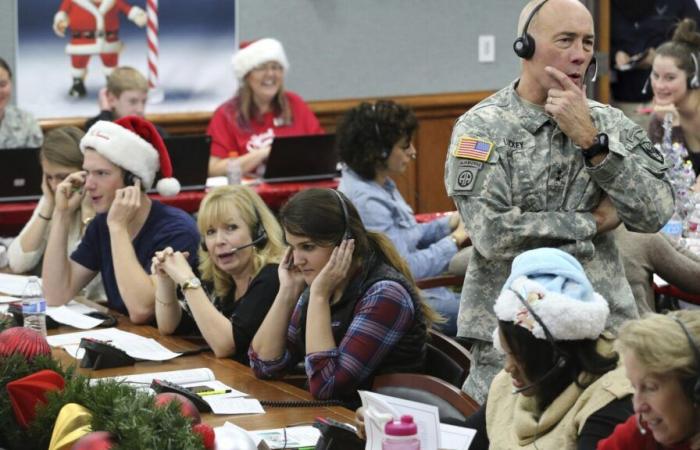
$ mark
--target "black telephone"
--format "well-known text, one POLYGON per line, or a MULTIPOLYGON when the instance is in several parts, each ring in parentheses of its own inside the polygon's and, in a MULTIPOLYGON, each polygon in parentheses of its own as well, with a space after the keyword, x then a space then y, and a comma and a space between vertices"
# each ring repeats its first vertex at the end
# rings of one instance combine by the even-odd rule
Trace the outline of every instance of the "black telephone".
POLYGON ((130 356, 124 351, 113 346, 106 342, 90 338, 82 338, 79 347, 85 349, 85 354, 82 359, 80 365, 81 368, 89 368, 94 370, 126 366, 135 364, 136 359, 130 356))
POLYGON ((198 395, 189 389, 171 382, 165 380, 153 379, 150 388, 157 393, 164 393, 169 392, 179 394, 185 397, 193 403, 197 408, 199 412, 212 412, 211 406, 198 395))
POLYGON ((328 418, 322 418, 318 417, 312 426, 320 430, 321 434, 315 446, 316 450, 363 450, 366 442, 359 438, 354 429, 347 424, 328 418))

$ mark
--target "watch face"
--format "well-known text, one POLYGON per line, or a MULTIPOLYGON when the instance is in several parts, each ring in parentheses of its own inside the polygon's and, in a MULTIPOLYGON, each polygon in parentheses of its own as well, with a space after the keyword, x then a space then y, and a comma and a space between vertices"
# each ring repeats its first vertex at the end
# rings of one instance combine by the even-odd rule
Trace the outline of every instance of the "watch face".
POLYGON ((607 134, 603 133, 600 133, 598 136, 598 140, 600 144, 601 145, 607 148, 608 146, 608 138, 607 134))

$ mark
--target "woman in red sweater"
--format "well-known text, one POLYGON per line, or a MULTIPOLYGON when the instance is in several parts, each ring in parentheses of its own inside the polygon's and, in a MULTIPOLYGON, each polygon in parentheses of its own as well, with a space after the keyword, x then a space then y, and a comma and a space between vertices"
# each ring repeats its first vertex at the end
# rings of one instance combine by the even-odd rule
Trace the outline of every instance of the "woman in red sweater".
POLYGON ((212 139, 209 169, 209 176, 224 175, 234 168, 245 174, 255 172, 268 157, 272 141, 275 136, 282 136, 320 134, 324 132, 313 112, 299 96, 284 89, 284 76, 290 66, 281 43, 271 38, 256 40, 240 49, 233 57, 233 66, 239 87, 236 95, 218 107, 215 111, 207 130, 212 139))
POLYGON ((635 414, 624 423, 616 427, 612 435, 599 443, 598 450, 617 450, 630 449, 639 450, 664 449, 677 450, 700 449, 700 350, 698 342, 700 338, 700 311, 678 311, 667 315, 649 314, 643 319, 628 322, 622 326, 616 346, 622 356, 627 375, 635 390, 633 402, 635 414))

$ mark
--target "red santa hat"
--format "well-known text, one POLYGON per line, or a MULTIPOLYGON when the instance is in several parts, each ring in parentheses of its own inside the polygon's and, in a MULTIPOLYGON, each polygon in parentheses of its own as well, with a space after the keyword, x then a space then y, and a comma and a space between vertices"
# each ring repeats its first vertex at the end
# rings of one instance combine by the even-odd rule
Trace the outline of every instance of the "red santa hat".
POLYGON ((146 190, 152 187, 157 173, 160 169, 162 177, 157 183, 156 188, 159 194, 165 196, 174 196, 180 191, 180 185, 177 179, 173 178, 172 167, 167 149, 160 135, 152 123, 138 116, 126 116, 113 122, 105 121, 98 121, 90 128, 79 144, 83 154, 87 148, 94 150, 114 164, 134 174, 141 180, 142 188, 146 190))
POLYGON ((243 80, 247 73, 255 67, 261 64, 272 61, 278 62, 282 66, 286 72, 289 68, 289 64, 282 44, 277 40, 273 38, 266 38, 254 41, 242 43, 239 50, 232 56, 232 62, 235 74, 239 81, 243 80))

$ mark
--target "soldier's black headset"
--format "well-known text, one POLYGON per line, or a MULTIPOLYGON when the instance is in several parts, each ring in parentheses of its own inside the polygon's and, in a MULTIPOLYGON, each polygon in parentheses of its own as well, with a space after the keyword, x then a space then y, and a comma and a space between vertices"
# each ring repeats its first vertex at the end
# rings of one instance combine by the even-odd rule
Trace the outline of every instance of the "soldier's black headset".
MULTIPOLYGON (((267 242, 267 236, 266 231, 262 223, 262 221, 256 208, 253 205, 253 209, 255 213, 256 220, 256 224, 253 231, 252 239, 251 243, 238 247, 233 247, 232 250, 237 251, 253 246, 259 249, 263 249, 267 242)), ((208 252, 205 241, 203 239, 201 243, 201 248, 203 252, 208 252)))
POLYGON ((568 364, 569 357, 566 352, 559 347, 553 336, 540 317, 532 308, 528 301, 524 298, 516 291, 512 289, 511 290, 525 307, 534 320, 540 325, 544 333, 546 339, 552 347, 553 351, 553 365, 547 372, 536 380, 520 388, 513 389, 512 393, 515 394, 526 391, 541 384, 545 381, 559 372, 568 364))
MULTIPOLYGON (((526 60, 531 59, 535 52, 536 44, 534 37, 528 33, 529 25, 536 14, 548 0, 544 0, 532 9, 525 22, 520 36, 513 42, 513 49, 517 56, 526 60)), ((594 54, 586 71, 584 83, 588 81, 595 82, 597 78, 598 69, 597 60, 594 54)))
MULTIPOLYGON (((700 64, 697 57, 695 53, 691 51, 690 55, 693 62, 694 72, 692 77, 687 80, 687 87, 689 90, 696 89, 700 88, 700 64)), ((647 94, 650 84, 652 75, 650 74, 645 83, 641 92, 643 94, 647 94)))

